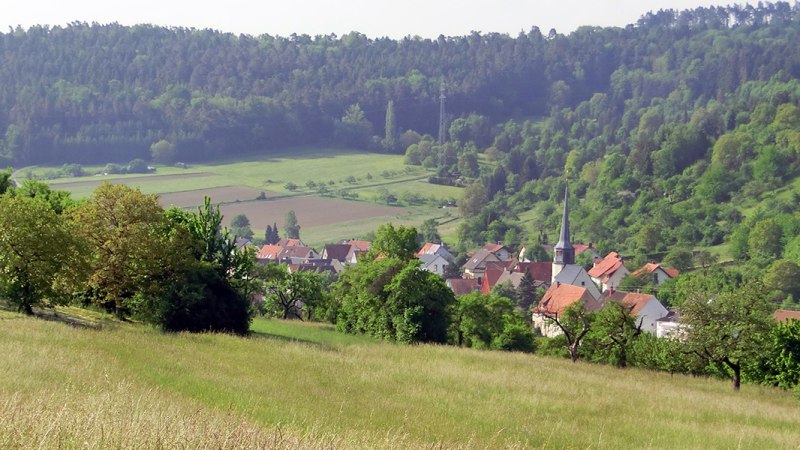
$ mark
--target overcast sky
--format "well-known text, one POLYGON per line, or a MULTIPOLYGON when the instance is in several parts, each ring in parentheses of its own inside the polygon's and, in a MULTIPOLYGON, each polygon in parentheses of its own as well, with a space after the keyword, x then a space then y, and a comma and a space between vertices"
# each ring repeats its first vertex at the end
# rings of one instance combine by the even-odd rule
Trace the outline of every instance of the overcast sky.
POLYGON ((258 0, 202 1, 198 0, 3 0, 0 24, 4 33, 11 26, 21 25, 25 28, 35 24, 64 25, 74 21, 107 23, 116 22, 126 25, 147 23, 159 25, 217 29, 222 31, 255 35, 266 34, 287 36, 293 33, 314 35, 335 33, 338 37, 351 31, 358 31, 372 38, 386 36, 397 38, 409 35, 434 38, 441 34, 448 36, 468 34, 472 31, 509 33, 513 36, 536 25, 546 34, 552 28, 565 34, 582 25, 621 26, 634 22, 644 13, 661 9, 680 9, 732 3, 758 3, 753 1, 651 0, 561 0, 557 1, 513 0, 396 0, 389 2, 374 0, 258 0))

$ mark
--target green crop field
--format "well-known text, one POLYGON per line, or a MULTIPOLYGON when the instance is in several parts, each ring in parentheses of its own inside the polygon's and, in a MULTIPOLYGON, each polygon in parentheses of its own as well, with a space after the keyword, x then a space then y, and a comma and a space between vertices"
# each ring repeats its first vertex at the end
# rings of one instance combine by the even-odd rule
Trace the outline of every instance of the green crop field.
POLYGON ((732 392, 729 382, 586 364, 520 354, 478 351, 439 346, 400 346, 337 333, 330 326, 256 319, 249 338, 220 335, 165 334, 145 327, 106 320, 101 329, 85 328, 3 312, 0 316, 0 448, 332 448, 757 448, 796 448, 800 440, 800 402, 784 391, 745 385, 739 393, 732 392))
MULTIPOLYGON (((174 204, 186 208, 201 204, 204 194, 223 205, 226 223, 237 214, 247 214, 256 237, 263 235, 266 226, 275 223, 282 227, 286 211, 296 210, 301 229, 301 236, 307 244, 317 247, 343 239, 363 236, 385 223, 417 226, 429 217, 448 221, 448 228, 441 233, 454 243, 457 209, 449 208, 446 212, 437 207, 439 202, 460 198, 462 188, 430 184, 425 180, 432 173, 421 167, 403 165, 403 156, 356 151, 321 149, 294 149, 268 155, 254 155, 246 159, 228 160, 199 164, 190 164, 186 169, 160 165, 154 174, 105 175, 50 180, 51 187, 70 191, 75 198, 86 198, 102 182, 124 183, 139 188, 145 193, 162 195, 165 205, 174 204), (357 196, 357 201, 330 202, 318 195, 317 188, 307 187, 309 181, 326 186, 331 196, 336 197, 346 190, 357 196), (380 196, 382 192, 392 193, 400 202, 400 207, 387 208, 380 196), (255 199, 261 191, 274 202, 259 202, 255 199), (286 189, 289 182, 298 186, 293 190, 286 189), (309 213, 301 214, 300 210, 311 208, 309 213)), ((43 176, 58 169, 50 167, 31 167, 19 171, 18 176, 43 176)), ((92 174, 103 167, 86 167, 86 171, 92 174)))

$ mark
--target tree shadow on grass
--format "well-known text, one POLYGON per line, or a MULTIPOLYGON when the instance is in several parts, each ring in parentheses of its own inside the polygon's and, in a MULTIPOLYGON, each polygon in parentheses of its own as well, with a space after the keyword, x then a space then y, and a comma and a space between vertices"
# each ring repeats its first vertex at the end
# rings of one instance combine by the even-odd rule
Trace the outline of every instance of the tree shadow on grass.
POLYGON ((265 339, 290 343, 297 343, 306 344, 317 348, 321 350, 334 351, 335 347, 330 345, 306 339, 301 339, 282 335, 256 331, 250 331, 250 337, 258 339, 265 339))
POLYGON ((52 308, 34 308, 34 317, 44 320, 67 324, 76 328, 100 330, 112 328, 114 324, 112 320, 102 318, 96 319, 69 313, 52 308))

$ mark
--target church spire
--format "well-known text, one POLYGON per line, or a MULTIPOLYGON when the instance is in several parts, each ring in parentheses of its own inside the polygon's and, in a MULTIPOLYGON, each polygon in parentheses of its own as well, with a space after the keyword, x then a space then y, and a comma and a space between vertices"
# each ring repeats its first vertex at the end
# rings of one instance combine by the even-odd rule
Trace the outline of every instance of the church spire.
POLYGON ((567 264, 575 264, 575 256, 574 249, 571 244, 569 236, 568 205, 568 186, 565 191, 564 207, 562 221, 560 238, 554 249, 554 264, 566 265, 567 264))

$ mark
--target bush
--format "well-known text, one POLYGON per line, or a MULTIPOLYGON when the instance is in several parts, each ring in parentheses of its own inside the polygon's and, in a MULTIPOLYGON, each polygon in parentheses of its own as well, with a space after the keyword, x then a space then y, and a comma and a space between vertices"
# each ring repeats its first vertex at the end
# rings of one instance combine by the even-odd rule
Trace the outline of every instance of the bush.
POLYGON ((495 350, 514 351, 533 353, 537 347, 531 327, 524 323, 507 322, 504 327, 502 333, 493 339, 492 346, 495 350))
POLYGON ((161 295, 139 298, 135 310, 138 317, 147 322, 161 327, 164 331, 217 332, 228 332, 244 335, 248 333, 251 319, 250 302, 236 291, 225 278, 221 277, 215 269, 207 266, 201 266, 187 273, 185 282, 175 282, 166 287, 161 295))
POLYGON ((148 173, 149 171, 147 163, 141 159, 134 159, 128 163, 127 168, 127 173, 148 173))

